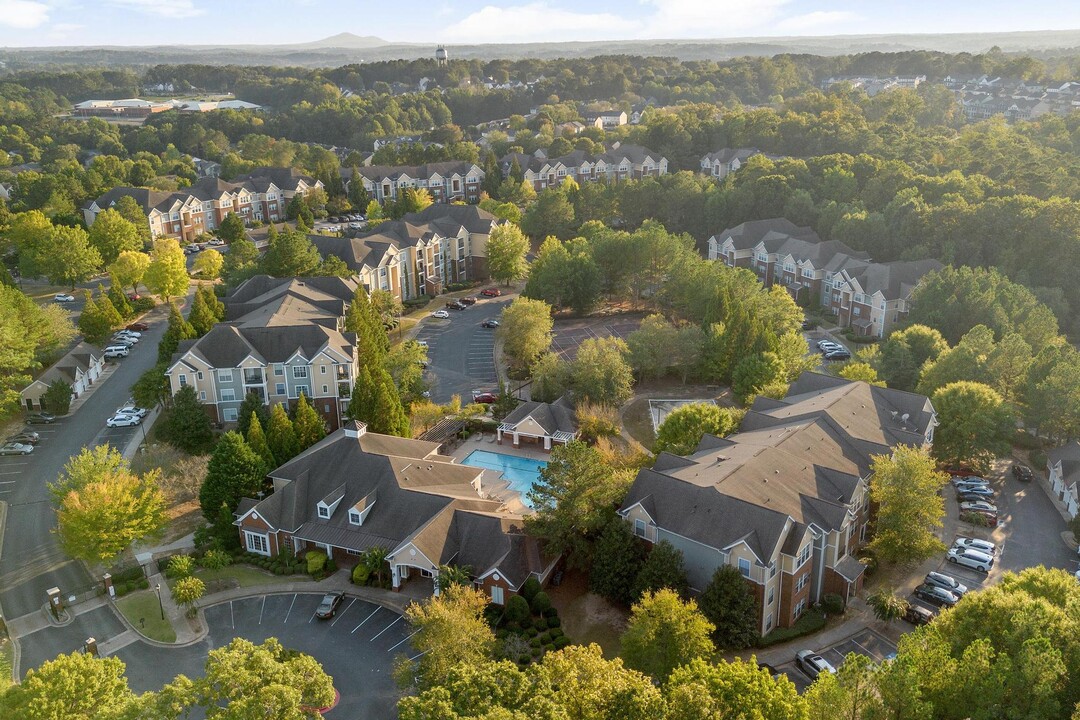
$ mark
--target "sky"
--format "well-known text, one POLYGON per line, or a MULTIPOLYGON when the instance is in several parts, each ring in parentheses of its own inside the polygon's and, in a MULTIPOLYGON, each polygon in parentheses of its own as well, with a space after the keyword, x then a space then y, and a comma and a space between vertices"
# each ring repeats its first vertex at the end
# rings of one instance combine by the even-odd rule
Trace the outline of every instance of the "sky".
POLYGON ((376 36, 392 42, 465 44, 499 42, 541 42, 648 39, 711 39, 747 37, 858 34, 983 32, 1080 28, 1080 2, 1069 0, 723 0, 419 0, 406 4, 367 0, 0 0, 0 46, 215 44, 277 44, 310 42, 343 32, 376 36))

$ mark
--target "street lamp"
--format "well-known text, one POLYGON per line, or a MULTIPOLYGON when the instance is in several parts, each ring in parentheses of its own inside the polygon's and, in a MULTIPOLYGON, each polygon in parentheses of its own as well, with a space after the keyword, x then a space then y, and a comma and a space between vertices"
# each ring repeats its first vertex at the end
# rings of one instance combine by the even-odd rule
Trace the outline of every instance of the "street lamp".
POLYGON ((155 589, 159 602, 159 608, 161 615, 161 619, 165 621, 165 618, 161 596, 161 588, 160 583, 155 584, 155 589))

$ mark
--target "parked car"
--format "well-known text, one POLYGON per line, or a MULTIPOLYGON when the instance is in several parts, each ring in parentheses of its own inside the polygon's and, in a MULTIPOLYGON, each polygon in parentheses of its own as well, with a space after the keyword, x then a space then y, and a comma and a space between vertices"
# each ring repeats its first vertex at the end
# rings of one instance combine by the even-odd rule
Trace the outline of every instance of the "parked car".
POLYGON ((449 312, 445 310, 442 309, 434 311, 432 314, 431 312, 431 317, 439 319, 445 319, 449 318, 449 312))
POLYGON ((15 442, 7 442, 0 446, 0 455, 29 455, 34 449, 33 445, 15 442))
POLYGON ((487 319, 481 323, 481 327, 486 328, 497 329, 499 326, 499 321, 495 319, 487 319))
POLYGON ((474 393, 472 398, 474 403, 487 404, 491 404, 497 402, 498 398, 495 393, 487 392, 480 393, 474 393))
POLYGON ((976 501, 966 501, 960 503, 960 511, 965 512, 973 510, 980 511, 984 511, 996 513, 998 509, 995 505, 984 500, 980 500, 976 501))
POLYGON ((139 425, 142 421, 142 418, 136 415, 117 414, 106 421, 106 426, 112 428, 117 427, 126 427, 139 425))
POLYGON ((966 549, 974 549, 992 556, 998 554, 998 548, 994 543, 981 539, 959 536, 954 540, 953 547, 958 547, 966 549))
POLYGON ((47 412, 40 412, 38 413, 31 413, 26 416, 26 423, 31 424, 52 424, 56 419, 55 415, 47 412))
POLYGON ((480 294, 486 297, 498 297, 502 295, 502 291, 498 288, 488 288, 481 290, 480 294))
POLYGON ((823 339, 816 343, 818 349, 824 352, 833 349, 843 347, 838 343, 827 339, 823 339))
POLYGON ((816 679, 822 672, 826 672, 835 674, 836 670, 832 665, 818 654, 809 650, 801 650, 796 655, 796 663, 799 667, 805 673, 812 679, 816 679))
POLYGON ((129 403, 116 410, 115 414, 134 415, 138 416, 140 418, 144 418, 148 413, 147 409, 135 406, 134 404, 129 403))
POLYGON ((993 494, 989 495, 975 492, 964 491, 957 493, 957 500, 960 502, 966 502, 985 501, 990 502, 994 500, 993 494))
POLYGON ((959 597, 952 592, 944 588, 935 585, 923 584, 917 587, 914 592, 915 596, 926 601, 936 605, 950 607, 954 605, 959 601, 959 597))
POLYGON ((132 347, 138 342, 137 339, 124 336, 118 336, 114 335, 110 340, 110 344, 113 345, 123 346, 130 349, 132 347))
POLYGON ((323 598, 315 612, 316 617, 323 619, 328 619, 334 616, 338 607, 344 599, 344 594, 340 592, 327 593, 323 598))
POLYGON ((762 662, 758 662, 757 665, 760 670, 764 670, 769 674, 771 678, 776 679, 783 674, 770 664, 762 662))
POLYGON ((125 328, 114 333, 117 335, 122 335, 137 338, 141 338, 142 334, 141 332, 125 328))
POLYGON ((995 495, 995 491, 991 488, 987 486, 974 484, 962 484, 957 487, 957 494, 975 495, 981 497, 975 499, 992 499, 995 495))
POLYGON ((904 616, 904 620, 916 626, 929 624, 933 620, 935 616, 934 612, 927 608, 914 604, 909 604, 908 608, 904 616))
POLYGON ((849 360, 852 356, 848 350, 844 348, 841 348, 829 351, 825 353, 824 358, 827 360, 832 361, 849 360))
POLYGON ((429 348, 429 345, 427 341, 421 340, 415 340, 416 344, 422 348, 427 349, 429 348))
POLYGON ((989 481, 984 478, 977 476, 953 475, 950 479, 955 488, 964 485, 979 485, 989 487, 989 481))
POLYGON ((128 292, 127 297, 129 301, 136 301, 141 300, 141 296, 139 294, 135 293, 129 293, 128 292))
POLYGON ((1014 463, 1012 470, 1014 478, 1022 482, 1029 482, 1033 480, 1034 476, 1033 471, 1028 466, 1018 463, 1014 463))
POLYGON ((993 557, 973 549, 969 549, 954 547, 949 550, 947 554, 947 558, 950 563, 962 565, 976 570, 980 572, 988 573, 993 566, 994 562, 993 557))
POLYGON ((960 514, 960 520, 964 521, 976 526, 992 528, 997 528, 999 521, 997 513, 992 513, 985 511, 968 511, 960 514))
POLYGON ((219 238, 215 238, 207 242, 209 246, 217 247, 225 245, 225 241, 219 238))
POLYGON ((936 572, 929 572, 924 579, 924 584, 931 585, 944 588, 958 596, 963 596, 969 589, 955 578, 947 574, 936 572))
POLYGON ((814 323, 808 318, 804 318, 801 324, 802 330, 810 330, 814 327, 814 323))
POLYGON ((467 309, 467 305, 459 300, 446 302, 445 306, 446 308, 459 311, 467 309))
POLYGON ((54 295, 54 301, 62 303, 73 302, 75 301, 75 297, 72 295, 64 293, 58 293, 54 295))
POLYGON ((149 325, 145 323, 141 322, 135 322, 126 326, 127 331, 128 330, 140 332, 145 332, 149 330, 149 325))
POLYGON ((460 302, 466 305, 473 305, 477 303, 479 299, 474 296, 466 296, 468 297, 463 297, 459 299, 459 303, 460 302))
POLYGON ((965 492, 971 490, 979 490, 981 489, 990 490, 990 486, 988 482, 983 480, 973 481, 964 480, 959 482, 954 483, 954 489, 958 492, 965 492))
POLYGON ((6 438, 5 442, 11 442, 35 445, 39 442, 40 438, 39 433, 32 431, 21 431, 6 438))
POLYGON ((123 358, 129 356, 129 347, 121 344, 113 344, 106 347, 104 351, 104 357, 108 359, 115 358, 123 358))

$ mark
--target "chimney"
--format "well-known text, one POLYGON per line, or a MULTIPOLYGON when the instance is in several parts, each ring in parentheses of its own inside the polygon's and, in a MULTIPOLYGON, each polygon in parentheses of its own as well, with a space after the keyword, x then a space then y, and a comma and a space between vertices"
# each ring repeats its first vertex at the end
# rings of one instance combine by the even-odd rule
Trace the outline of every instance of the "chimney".
POLYGON ((362 422, 354 420, 350 420, 344 427, 344 432, 346 437, 354 438, 358 438, 362 436, 366 433, 366 424, 362 422))

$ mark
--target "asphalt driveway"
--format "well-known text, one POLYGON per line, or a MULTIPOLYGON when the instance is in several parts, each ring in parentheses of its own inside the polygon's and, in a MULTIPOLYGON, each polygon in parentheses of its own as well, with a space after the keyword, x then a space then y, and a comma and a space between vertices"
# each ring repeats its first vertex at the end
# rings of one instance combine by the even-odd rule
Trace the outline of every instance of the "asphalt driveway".
MULTIPOLYGON (((429 366, 426 375, 430 384, 432 401, 441 404, 448 402, 454 394, 460 395, 463 403, 471 402, 472 392, 497 392, 498 386, 494 357, 495 330, 481 327, 483 320, 497 318, 514 296, 491 298, 476 295, 478 302, 465 310, 451 311, 449 319, 424 318, 415 339, 428 343, 429 366)), ((438 303, 432 303, 432 311, 441 307, 438 303)))

